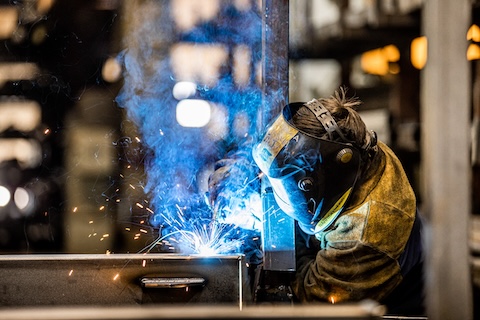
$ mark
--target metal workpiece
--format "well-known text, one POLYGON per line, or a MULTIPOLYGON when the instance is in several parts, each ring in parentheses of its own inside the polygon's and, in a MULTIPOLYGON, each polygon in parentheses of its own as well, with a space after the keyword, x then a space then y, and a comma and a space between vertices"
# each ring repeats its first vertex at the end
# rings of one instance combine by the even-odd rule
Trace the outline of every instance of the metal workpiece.
MULTIPOLYGON (((212 306, 208 305, 176 307, 170 306, 121 307, 111 308, 106 307, 70 308, 43 308, 8 310, 0 310, 0 319, 33 320, 43 320, 62 319, 66 320, 81 319, 99 320, 124 319, 134 320, 139 319, 173 319, 177 320, 184 319, 261 319, 265 320, 282 319, 306 319, 317 320, 326 319, 337 320, 358 319, 383 319, 384 307, 371 301, 363 301, 355 304, 332 305, 328 304, 316 305, 304 305, 295 307, 274 305, 251 306, 241 309, 230 306, 212 306)), ((420 318, 385 318, 388 319, 413 319, 417 320, 420 318)))
POLYGON ((140 254, 76 255, 60 254, 58 255, 11 255, 0 256, 0 305, 4 308, 14 307, 59 306, 106 306, 164 304, 226 304, 240 309, 251 301, 251 295, 247 277, 247 267, 243 255, 227 255, 209 256, 166 254, 140 254))
MULTIPOLYGON (((263 222, 262 243, 264 254, 264 269, 272 271, 295 271, 296 264, 295 253, 295 225, 294 220, 282 211, 278 206, 274 198, 272 187, 267 186, 262 192, 262 204, 264 216, 263 222)), ((268 181, 263 181, 265 185, 268 181)))
MULTIPOLYGON (((262 68, 263 72, 262 85, 262 117, 260 122, 262 126, 266 126, 281 110, 288 101, 288 72, 289 62, 288 53, 289 27, 289 1, 275 1, 267 0, 262 2, 263 6, 262 31, 262 68)), ((264 178, 262 182, 262 189, 264 220, 262 239, 264 254, 264 269, 275 271, 295 271, 294 224, 293 220, 280 210, 276 204, 268 181, 264 178)))

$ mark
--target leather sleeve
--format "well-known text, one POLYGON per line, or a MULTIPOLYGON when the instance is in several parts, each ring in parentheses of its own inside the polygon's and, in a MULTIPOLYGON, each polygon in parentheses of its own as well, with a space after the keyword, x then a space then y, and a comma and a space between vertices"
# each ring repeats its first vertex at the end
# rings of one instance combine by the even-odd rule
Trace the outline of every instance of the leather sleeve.
POLYGON ((316 255, 309 254, 297 257, 297 272, 293 287, 297 299, 302 302, 313 301, 326 301, 330 302, 353 301, 368 299, 380 300, 390 293, 402 280, 399 266, 396 260, 357 241, 356 245, 341 249, 331 247, 319 250, 316 255))

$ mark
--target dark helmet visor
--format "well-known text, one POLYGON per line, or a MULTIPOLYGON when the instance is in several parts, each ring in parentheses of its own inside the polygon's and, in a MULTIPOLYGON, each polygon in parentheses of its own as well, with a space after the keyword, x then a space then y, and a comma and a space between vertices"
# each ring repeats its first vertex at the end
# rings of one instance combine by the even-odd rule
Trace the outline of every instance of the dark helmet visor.
POLYGON ((336 142, 313 136, 298 129, 291 122, 292 115, 304 104, 294 103, 286 106, 281 114, 269 125, 261 142, 256 145, 253 150, 253 157, 260 169, 269 179, 277 202, 281 209, 298 221, 304 231, 310 234, 321 231, 328 227, 342 211, 358 177, 361 159, 360 151, 350 143, 336 142))

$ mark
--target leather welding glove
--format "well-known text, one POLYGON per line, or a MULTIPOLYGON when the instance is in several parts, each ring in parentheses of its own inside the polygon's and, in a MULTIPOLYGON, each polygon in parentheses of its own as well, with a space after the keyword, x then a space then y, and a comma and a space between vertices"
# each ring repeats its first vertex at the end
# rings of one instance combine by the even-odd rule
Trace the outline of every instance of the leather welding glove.
POLYGON ((245 229, 254 230, 260 230, 262 224, 261 221, 262 216, 261 203, 259 188, 258 169, 246 151, 237 151, 234 155, 228 158, 220 160, 215 164, 214 172, 210 175, 208 185, 208 199, 213 211, 213 215, 218 223, 232 224, 245 229))

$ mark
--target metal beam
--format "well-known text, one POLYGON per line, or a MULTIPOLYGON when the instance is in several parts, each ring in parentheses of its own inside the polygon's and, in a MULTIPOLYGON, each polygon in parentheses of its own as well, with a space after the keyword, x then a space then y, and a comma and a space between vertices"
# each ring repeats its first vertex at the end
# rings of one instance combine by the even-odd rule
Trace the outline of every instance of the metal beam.
POLYGON ((422 74, 421 91, 422 145, 422 161, 424 177, 423 193, 424 197, 423 210, 427 217, 429 226, 426 238, 427 247, 426 286, 428 316, 432 319, 472 319, 471 281, 468 245, 468 224, 470 212, 470 178, 469 145, 471 85, 469 64, 466 58, 467 41, 466 34, 470 22, 471 8, 469 0, 438 0, 436 1, 424 1, 423 18, 424 33, 428 40, 428 62, 422 74))
POLYGON ((288 75, 289 59, 288 55, 289 29, 289 0, 263 0, 262 5, 263 20, 262 21, 262 80, 263 100, 262 129, 273 117, 277 115, 288 100, 288 75))

